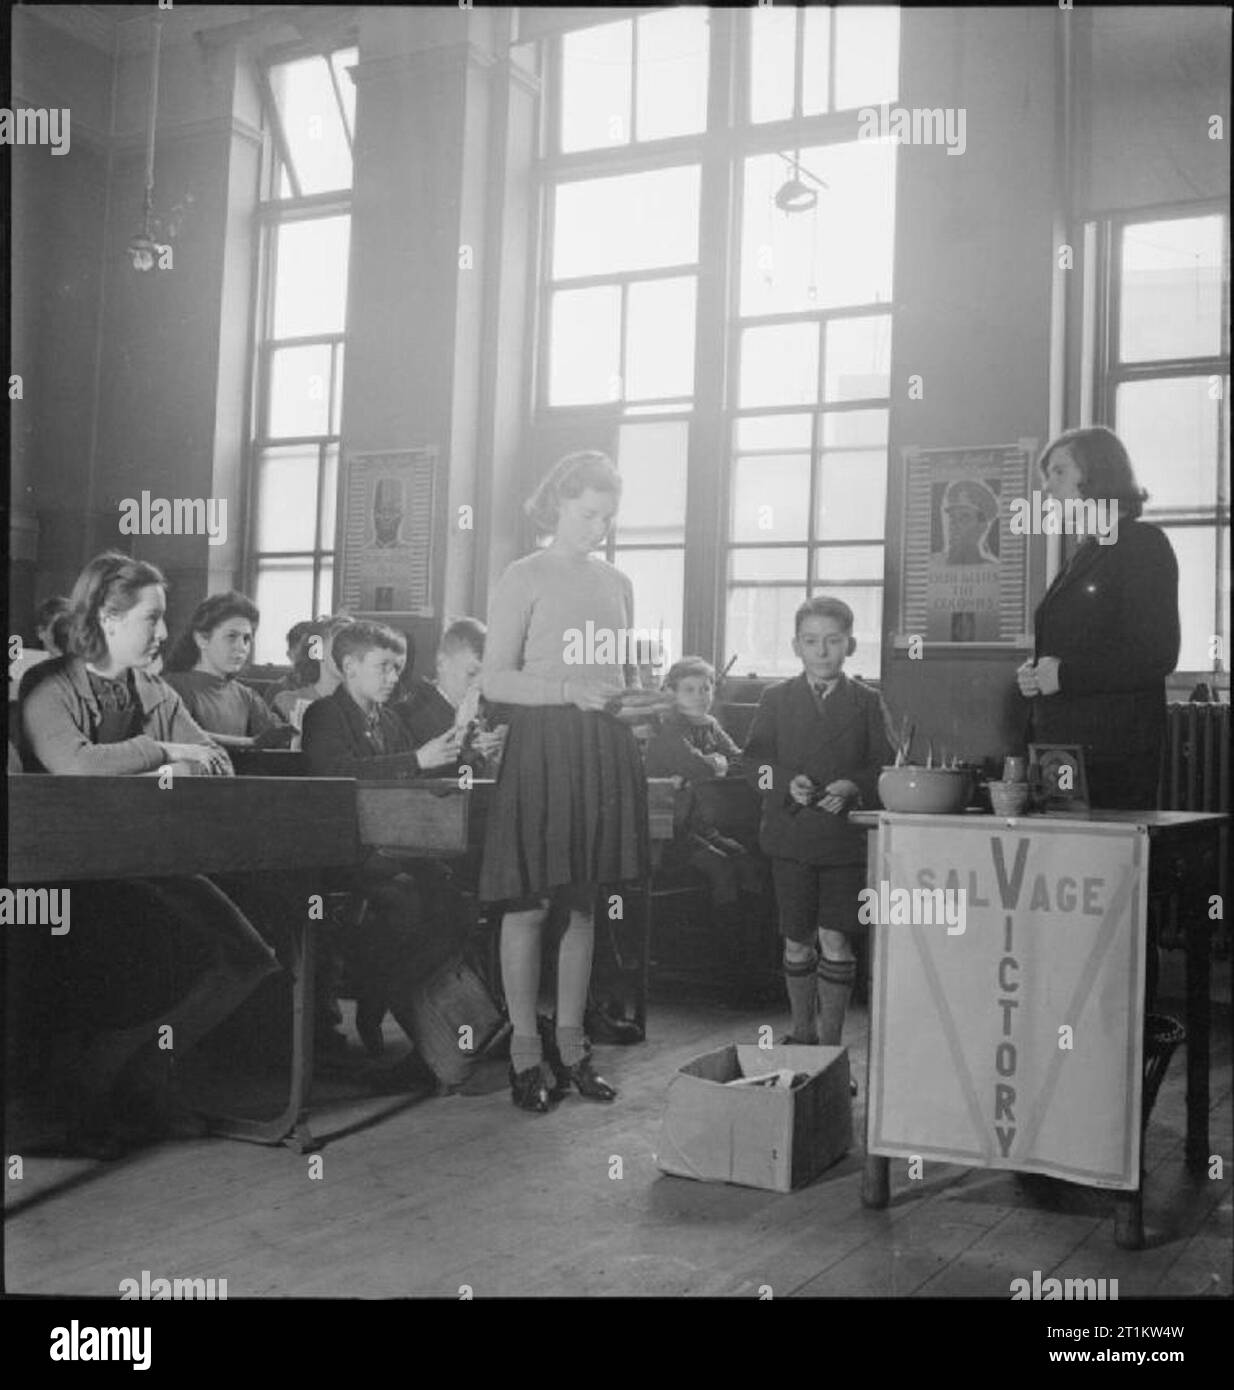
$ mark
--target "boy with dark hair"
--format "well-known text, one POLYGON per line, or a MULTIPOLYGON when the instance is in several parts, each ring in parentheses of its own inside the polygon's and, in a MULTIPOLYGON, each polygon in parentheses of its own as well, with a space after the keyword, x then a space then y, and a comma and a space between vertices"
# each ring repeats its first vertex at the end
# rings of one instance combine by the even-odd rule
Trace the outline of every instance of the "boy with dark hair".
POLYGON ((786 1042, 841 1045, 844 1019, 856 972, 853 940, 863 930, 858 921, 858 895, 865 885, 866 835, 848 822, 851 809, 877 807, 877 776, 892 757, 888 714, 877 691, 843 674, 844 661, 856 649, 851 608, 838 599, 817 596, 804 602, 796 611, 793 649, 804 665, 802 674, 764 691, 744 751, 747 777, 763 797, 759 844, 771 860, 784 947, 784 969, 793 1025, 786 1042))
POLYGON ((476 776, 495 776, 495 761, 502 742, 502 734, 492 729, 492 710, 480 697, 479 684, 486 633, 485 625, 475 618, 463 617, 450 623, 443 632, 436 656, 435 681, 415 680, 406 698, 397 701, 392 708, 406 727, 414 743, 420 744, 454 729, 460 730, 460 758, 452 767, 442 770, 447 774, 457 772, 462 764, 471 766, 476 776))

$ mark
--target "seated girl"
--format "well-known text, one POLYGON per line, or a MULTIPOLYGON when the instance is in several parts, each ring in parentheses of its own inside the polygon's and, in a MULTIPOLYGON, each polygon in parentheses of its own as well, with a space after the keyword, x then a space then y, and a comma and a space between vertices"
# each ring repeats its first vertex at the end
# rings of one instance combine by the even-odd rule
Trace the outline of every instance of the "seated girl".
MULTIPOLYGON (((29 692, 20 712, 28 771, 105 776, 153 774, 165 765, 193 775, 230 775, 229 756, 194 721, 174 689, 147 671, 165 637, 165 580, 157 567, 108 551, 88 563, 72 591, 68 654, 46 663, 47 672, 29 692)), ((158 1047, 159 1035, 174 1037, 174 1057, 181 1058, 279 967, 273 954, 227 897, 202 878, 154 885, 164 902, 180 905, 169 917, 206 959, 205 967, 177 1003, 138 1025, 97 1031, 86 1053, 76 1059, 77 1112, 74 1147, 99 1157, 114 1157, 124 1146, 111 1126, 110 1099, 122 1082, 145 1107, 145 1134, 202 1133, 202 1122, 174 1098, 167 1069, 173 1054, 158 1047)), ((106 885, 92 885, 87 898, 90 905, 106 897, 106 885)), ((108 921, 124 941, 124 920, 108 921)))
POLYGON ((273 700, 274 711, 298 731, 302 729, 304 714, 310 705, 333 694, 341 685, 342 675, 334 660, 332 652, 334 640, 342 629, 354 621, 349 615, 341 614, 316 625, 304 642, 302 650, 304 660, 315 665, 315 674, 307 684, 296 689, 280 692, 273 700))
POLYGON ((286 748, 296 732, 290 724, 267 706, 263 698, 237 678, 250 661, 259 617, 257 607, 244 595, 233 591, 210 596, 196 607, 187 629, 168 654, 166 680, 179 694, 196 722, 226 748, 286 748))

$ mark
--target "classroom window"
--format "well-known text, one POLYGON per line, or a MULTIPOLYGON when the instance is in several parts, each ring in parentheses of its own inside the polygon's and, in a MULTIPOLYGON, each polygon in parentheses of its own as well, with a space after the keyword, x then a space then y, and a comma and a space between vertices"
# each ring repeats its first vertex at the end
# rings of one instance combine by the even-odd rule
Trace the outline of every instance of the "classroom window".
POLYGON ((709 43, 709 17, 707 9, 682 7, 615 23, 592 26, 564 36, 559 46, 558 118, 557 147, 563 152, 613 148, 702 132, 706 121, 709 43))
POLYGON ((294 622, 331 611, 350 239, 351 140, 354 127, 354 87, 346 70, 358 56, 352 49, 273 64, 262 73, 267 155, 260 212, 260 278, 249 475, 250 520, 246 582, 262 615, 254 658, 259 664, 284 661, 283 635, 294 622))
POLYGON ((1228 222, 1222 213, 1114 223, 1109 238, 1110 298, 1106 416, 1126 446, 1140 484, 1149 491, 1144 517, 1163 528, 1174 549, 1180 568, 1179 602, 1182 637, 1178 668, 1183 673, 1228 672, 1229 554, 1229 340, 1223 304, 1228 303, 1228 222))
POLYGON ((753 123, 790 120, 894 101, 898 94, 899 44, 899 12, 895 7, 838 7, 762 5, 746 10, 748 38, 748 118, 753 123))

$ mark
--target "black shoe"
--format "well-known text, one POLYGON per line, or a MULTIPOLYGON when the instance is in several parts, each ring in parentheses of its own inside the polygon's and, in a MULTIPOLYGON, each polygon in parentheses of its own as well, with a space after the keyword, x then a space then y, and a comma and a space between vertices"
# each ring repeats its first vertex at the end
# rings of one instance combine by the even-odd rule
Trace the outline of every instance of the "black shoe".
POLYGON ((598 1043, 627 1046, 643 1042, 645 1038, 645 1030, 633 1021, 613 1017, 599 1008, 588 1009, 585 1017, 584 1024, 587 1035, 598 1043))
POLYGON ((612 1102, 618 1095, 617 1089, 596 1073, 590 1056, 586 1055, 579 1063, 571 1067, 559 1062, 553 1067, 557 1084, 553 1094, 567 1094, 572 1083, 585 1098, 604 1102, 612 1102))
POLYGON ((549 1112, 552 1095, 546 1084, 542 1066, 537 1065, 516 1073, 512 1065, 509 1072, 513 1103, 520 1109, 542 1114, 549 1112))

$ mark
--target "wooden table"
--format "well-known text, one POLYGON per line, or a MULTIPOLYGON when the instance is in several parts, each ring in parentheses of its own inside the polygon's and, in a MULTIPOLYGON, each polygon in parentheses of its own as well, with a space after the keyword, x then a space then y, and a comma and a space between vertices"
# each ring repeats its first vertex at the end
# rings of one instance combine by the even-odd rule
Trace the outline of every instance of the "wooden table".
MULTIPOLYGON (((177 778, 171 788, 160 788, 156 779, 28 775, 9 779, 8 883, 35 885, 111 879, 145 879, 354 867, 376 847, 410 858, 447 859, 482 848, 485 814, 494 783, 478 780, 469 790, 446 778, 367 783, 335 778, 291 777, 177 778)), ((307 1122, 313 1067, 315 935, 308 917, 289 922, 292 946, 292 1064, 287 1104, 268 1121, 214 1114, 210 1122, 215 1133, 252 1142, 285 1143, 300 1153, 317 1145, 307 1122)), ((674 784, 668 779, 648 780, 650 838, 671 839, 674 784)), ((646 983, 646 913, 643 948, 637 965, 646 983)), ((287 763, 276 754, 266 764, 281 770, 287 763)))
MULTIPOLYGON (((1102 823, 1143 828, 1148 838, 1148 894, 1150 903, 1172 894, 1177 898, 1186 956, 1186 994, 1187 1114, 1186 1163, 1191 1172, 1205 1172, 1209 1158, 1208 1120, 1209 1098, 1210 1026, 1209 894, 1216 891, 1220 828, 1229 820, 1225 814, 1158 811, 1095 811, 1086 819, 1102 823)), ((1142 1209, 1142 1148, 1141 1144, 1141 1178, 1134 1191, 1117 1194, 1115 1240, 1126 1248, 1141 1248, 1144 1239, 1142 1209)), ((890 1200, 890 1158, 867 1152, 862 1201, 869 1207, 884 1208, 890 1200)), ((1025 833, 1047 818, 1028 816, 1013 820, 970 813, 961 817, 936 817, 932 820, 967 826, 982 822, 1012 826, 1025 833)), ((858 812, 850 819, 870 830, 884 819, 895 825, 896 815, 886 812, 858 812)), ((870 839, 870 887, 876 887, 875 839, 870 839)), ((871 1113, 867 1105, 867 1146, 871 1113)), ((1049 819, 1048 824, 1058 826, 1059 819, 1049 819)), ((874 1066, 872 1046, 868 1066, 874 1066)), ((876 1003, 871 991, 871 1011, 876 1003)), ((868 1072, 866 1096, 870 1095, 868 1072)))

